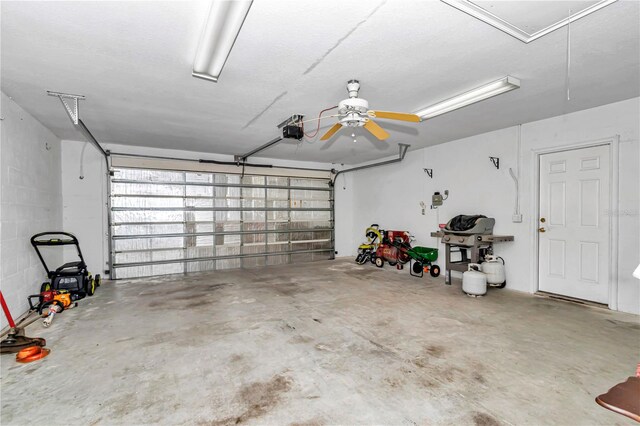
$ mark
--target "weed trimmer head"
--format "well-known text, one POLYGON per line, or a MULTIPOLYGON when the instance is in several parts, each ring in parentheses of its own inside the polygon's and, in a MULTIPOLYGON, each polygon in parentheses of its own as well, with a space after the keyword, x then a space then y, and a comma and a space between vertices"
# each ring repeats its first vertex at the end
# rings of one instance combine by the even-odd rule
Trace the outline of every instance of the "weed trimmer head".
POLYGON ((10 327, 7 337, 4 340, 0 341, 0 353, 14 353, 31 346, 39 346, 41 347, 46 345, 45 339, 41 338, 32 338, 24 336, 24 328, 16 325, 9 311, 1 291, 0 292, 0 303, 7 319, 10 327))
POLYGON ((0 353, 16 353, 28 347, 35 346, 45 347, 47 341, 43 338, 31 338, 24 335, 24 329, 19 327, 10 329, 10 330, 6 338, 0 342, 0 353))

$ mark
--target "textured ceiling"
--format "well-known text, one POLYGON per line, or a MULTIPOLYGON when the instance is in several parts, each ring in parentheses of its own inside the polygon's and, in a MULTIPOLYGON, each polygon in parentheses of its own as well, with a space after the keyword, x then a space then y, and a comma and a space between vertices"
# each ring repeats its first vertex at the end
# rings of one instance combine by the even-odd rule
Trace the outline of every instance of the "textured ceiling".
MULTIPOLYGON (((283 143, 261 154, 268 157, 346 163, 356 163, 397 154, 397 142, 410 143, 413 149, 638 96, 640 92, 639 1, 619 1, 571 25, 571 101, 565 99, 566 29, 558 30, 527 45, 502 32, 443 3, 434 1, 384 1, 360 2, 299 0, 285 1, 255 0, 218 84, 191 77, 192 62, 208 8, 207 2, 1 2, 1 89, 62 139, 83 139, 72 126, 58 100, 45 95, 45 90, 82 94, 81 117, 100 142, 233 154, 243 153, 276 137, 276 125, 295 112, 309 117, 347 97, 345 82, 355 77, 361 81, 360 96, 368 100, 372 108, 410 112, 509 74, 521 79, 523 88, 419 124, 379 121, 392 135, 386 142, 376 141, 358 128, 356 144, 348 131, 328 142, 283 143)), ((541 7, 550 2, 530 2, 533 7, 541 7)), ((325 120, 325 130, 334 121, 325 120)))

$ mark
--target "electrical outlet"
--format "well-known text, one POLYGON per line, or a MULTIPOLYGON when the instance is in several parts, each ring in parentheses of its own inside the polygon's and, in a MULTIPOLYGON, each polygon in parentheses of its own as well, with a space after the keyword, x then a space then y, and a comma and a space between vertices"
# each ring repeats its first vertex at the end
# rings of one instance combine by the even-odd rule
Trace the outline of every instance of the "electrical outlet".
POLYGON ((512 215, 512 222, 517 223, 521 223, 523 219, 523 218, 522 214, 516 214, 512 215))

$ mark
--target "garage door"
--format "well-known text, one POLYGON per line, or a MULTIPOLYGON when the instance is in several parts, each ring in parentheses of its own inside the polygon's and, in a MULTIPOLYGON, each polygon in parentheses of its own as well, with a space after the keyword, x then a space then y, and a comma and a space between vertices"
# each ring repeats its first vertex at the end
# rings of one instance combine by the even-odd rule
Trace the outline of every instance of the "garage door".
POLYGON ((164 170, 114 166, 110 184, 111 244, 112 274, 115 279, 284 264, 332 258, 334 252, 332 191, 329 179, 285 176, 164 170))

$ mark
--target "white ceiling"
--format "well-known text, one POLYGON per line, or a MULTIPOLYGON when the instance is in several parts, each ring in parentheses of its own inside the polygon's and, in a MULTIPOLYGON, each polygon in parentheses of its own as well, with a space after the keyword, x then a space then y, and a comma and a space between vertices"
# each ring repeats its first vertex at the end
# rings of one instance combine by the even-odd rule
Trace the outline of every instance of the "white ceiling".
MULTIPOLYGON (((328 142, 283 143, 260 154, 266 157, 349 163, 355 163, 397 154, 397 142, 409 143, 415 149, 505 127, 640 96, 640 2, 621 0, 572 24, 571 102, 565 99, 566 29, 558 30, 527 45, 506 34, 446 4, 435 1, 385 1, 359 2, 303 0, 281 1, 255 0, 218 84, 191 77, 192 62, 208 8, 207 2, 16 2, 1 2, 1 89, 63 139, 81 139, 56 98, 46 96, 45 90, 82 94, 81 117, 100 142, 233 154, 243 153, 278 136, 277 124, 295 112, 309 117, 347 97, 345 82, 355 77, 361 81, 360 95, 375 109, 410 112, 509 74, 522 80, 520 89, 419 124, 379 121, 392 135, 386 142, 376 141, 358 128, 358 142, 353 144, 348 131, 328 142)), ((528 2, 532 8, 557 7, 553 2, 528 2)), ((334 122, 325 120, 324 129, 334 122)))

